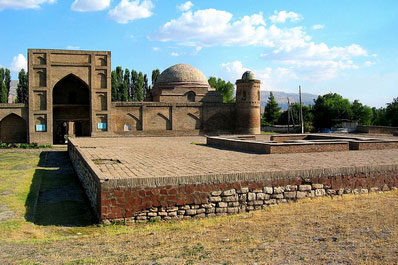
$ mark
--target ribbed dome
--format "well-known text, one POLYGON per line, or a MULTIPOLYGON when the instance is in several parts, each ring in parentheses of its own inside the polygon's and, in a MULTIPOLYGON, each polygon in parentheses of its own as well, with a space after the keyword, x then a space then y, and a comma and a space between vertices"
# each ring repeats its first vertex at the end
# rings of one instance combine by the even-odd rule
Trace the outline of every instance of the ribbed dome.
POLYGON ((182 82, 186 82, 203 83, 208 84, 208 81, 204 74, 201 71, 194 67, 186 64, 177 64, 168 68, 161 73, 157 79, 156 83, 182 82))
POLYGON ((250 71, 246 71, 242 76, 242 80, 254 80, 255 78, 255 77, 254 73, 250 71))

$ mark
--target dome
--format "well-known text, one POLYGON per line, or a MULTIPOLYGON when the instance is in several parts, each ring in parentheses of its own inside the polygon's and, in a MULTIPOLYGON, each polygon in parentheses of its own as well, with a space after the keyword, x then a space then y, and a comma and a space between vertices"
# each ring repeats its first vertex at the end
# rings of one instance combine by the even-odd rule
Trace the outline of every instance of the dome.
POLYGON ((208 81, 204 74, 201 71, 194 67, 186 64, 177 64, 168 68, 161 73, 155 82, 158 83, 184 82, 203 83, 208 84, 208 81))
POLYGON ((247 72, 244 72, 242 76, 242 80, 254 80, 255 78, 255 77, 254 73, 250 71, 245 71, 247 72))

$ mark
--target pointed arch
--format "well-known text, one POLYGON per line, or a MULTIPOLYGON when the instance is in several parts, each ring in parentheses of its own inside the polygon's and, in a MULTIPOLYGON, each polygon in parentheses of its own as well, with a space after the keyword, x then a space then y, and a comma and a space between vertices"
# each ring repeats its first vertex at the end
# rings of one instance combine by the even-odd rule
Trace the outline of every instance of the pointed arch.
POLYGON ((0 122, 0 141, 6 143, 26 143, 27 141, 27 128, 25 119, 24 119, 18 115, 11 113, 3 118, 0 122))

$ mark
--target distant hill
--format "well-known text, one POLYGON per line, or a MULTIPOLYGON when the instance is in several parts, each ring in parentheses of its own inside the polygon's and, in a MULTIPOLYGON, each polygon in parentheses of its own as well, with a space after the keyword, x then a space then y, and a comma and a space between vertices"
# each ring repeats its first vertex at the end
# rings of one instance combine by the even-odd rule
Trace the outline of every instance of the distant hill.
MULTIPOLYGON (((261 110, 263 113, 263 108, 267 103, 270 93, 271 92, 272 92, 274 96, 276 101, 283 110, 287 110, 287 98, 289 98, 291 104, 292 103, 299 102, 299 94, 297 93, 288 93, 277 91, 261 91, 261 110)), ((318 96, 318 95, 306 93, 302 93, 302 101, 303 105, 313 105, 314 103, 314 98, 315 100, 318 96)))

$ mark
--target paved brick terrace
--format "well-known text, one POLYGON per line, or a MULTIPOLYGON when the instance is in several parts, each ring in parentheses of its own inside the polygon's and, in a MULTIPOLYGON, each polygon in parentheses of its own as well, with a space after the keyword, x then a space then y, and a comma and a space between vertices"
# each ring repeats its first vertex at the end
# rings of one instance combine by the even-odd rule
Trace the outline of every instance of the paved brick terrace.
POLYGON ((107 179, 155 178, 196 176, 246 173, 307 170, 332 169, 351 167, 376 167, 392 165, 398 166, 398 150, 345 151, 340 152, 285 154, 259 154, 219 149, 205 145, 205 137, 197 136, 193 137, 145 137, 123 138, 79 138, 73 139, 73 143, 81 148, 82 153, 95 164, 107 179))

